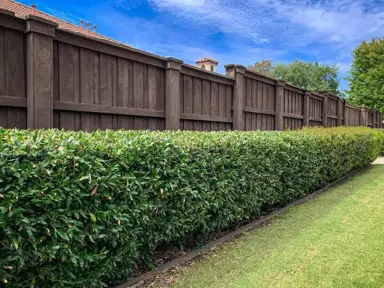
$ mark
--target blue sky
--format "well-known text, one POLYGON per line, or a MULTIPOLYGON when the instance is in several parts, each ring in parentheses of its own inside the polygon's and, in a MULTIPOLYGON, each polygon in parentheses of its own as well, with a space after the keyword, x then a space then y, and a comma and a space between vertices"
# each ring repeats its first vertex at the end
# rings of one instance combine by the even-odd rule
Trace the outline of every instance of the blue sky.
POLYGON ((98 26, 98 32, 131 46, 163 56, 171 56, 193 65, 196 59, 208 56, 220 61, 218 72, 223 73, 225 64, 233 63, 247 65, 265 59, 270 59, 275 63, 279 62, 288 63, 296 59, 307 61, 317 61, 324 64, 336 64, 340 67, 341 89, 347 88, 347 82, 341 79, 348 73, 352 59, 351 54, 354 48, 363 40, 369 40, 373 37, 384 36, 384 0, 321 0, 317 1, 311 0, 186 0, 68 0, 64 1, 46 0, 22 0, 24 4, 30 5, 35 2, 38 9, 76 24, 82 19, 98 26))

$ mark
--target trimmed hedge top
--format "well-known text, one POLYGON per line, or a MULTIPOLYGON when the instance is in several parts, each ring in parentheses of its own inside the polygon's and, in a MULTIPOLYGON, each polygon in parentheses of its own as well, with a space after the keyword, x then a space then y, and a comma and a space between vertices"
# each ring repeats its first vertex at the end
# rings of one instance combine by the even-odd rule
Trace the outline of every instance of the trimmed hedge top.
POLYGON ((287 132, 218 132, 214 133, 189 132, 101 131, 89 134, 85 132, 0 130, 0 279, 10 287, 100 287, 127 280, 140 262, 150 266, 153 253, 159 245, 184 241, 221 230, 247 219, 254 217, 276 205, 283 205, 303 196, 355 169, 368 164, 378 156, 384 138, 382 134, 369 128, 341 128, 327 129, 321 128, 287 132))

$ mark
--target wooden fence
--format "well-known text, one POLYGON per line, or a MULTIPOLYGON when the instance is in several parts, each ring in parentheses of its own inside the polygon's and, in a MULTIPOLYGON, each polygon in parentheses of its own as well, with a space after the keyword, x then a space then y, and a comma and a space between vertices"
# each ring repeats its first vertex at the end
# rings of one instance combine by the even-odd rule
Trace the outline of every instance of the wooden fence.
POLYGON ((100 40, 59 29, 55 23, 31 15, 23 19, 17 18, 11 11, 1 10, 0 15, 0 126, 10 128, 53 128, 92 131, 98 129, 128 129, 173 130, 178 129, 204 131, 231 130, 270 130, 299 129, 304 126, 357 126, 382 127, 382 113, 346 104, 344 100, 330 93, 311 93, 283 82, 248 70, 238 65, 226 65, 226 76, 196 68, 173 58, 164 58, 108 41, 100 40))

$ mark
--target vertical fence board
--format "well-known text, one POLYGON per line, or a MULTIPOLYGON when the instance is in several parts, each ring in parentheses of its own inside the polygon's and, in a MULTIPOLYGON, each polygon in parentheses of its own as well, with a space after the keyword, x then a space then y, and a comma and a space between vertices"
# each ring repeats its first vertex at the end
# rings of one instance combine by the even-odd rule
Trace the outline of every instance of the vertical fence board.
MULTIPOLYGON (((155 67, 149 65, 148 70, 148 109, 153 110, 157 110, 158 108, 158 103, 157 105, 158 100, 157 91, 158 91, 158 87, 157 72, 155 67)), ((149 127, 147 127, 151 130, 157 130, 158 128, 158 122, 154 119, 149 119, 149 127)))
MULTIPOLYGON (((80 79, 81 90, 80 94, 81 103, 93 103, 93 51, 87 49, 81 48, 80 51, 80 79)), ((81 113, 81 129, 90 132, 94 130, 94 115, 91 113, 81 113)))
POLYGON ((4 37, 5 69, 6 73, 5 76, 5 95, 10 96, 25 97, 25 88, 24 65, 24 43, 23 39, 24 35, 20 32, 9 29, 5 29, 4 33, 4 37))
MULTIPOLYGON (((22 32, 0 27, 0 96, 20 97, 25 98, 26 96, 25 67, 24 46, 24 35, 22 32)), ((11 107, 0 106, 0 127, 26 129, 27 127, 27 112, 25 108, 11 107)))
MULTIPOLYGON (((58 55, 54 62, 54 79, 57 79, 54 91, 57 96, 53 97, 59 101, 74 102, 74 51, 73 46, 68 44, 60 43, 55 42, 55 51, 54 55, 58 55)), ((75 130, 75 117, 74 112, 65 111, 61 111, 54 114, 59 116, 59 122, 57 128, 61 128, 69 130, 75 130)))
MULTIPOLYGON (((226 89, 225 85, 221 84, 219 84, 219 116, 222 117, 226 117, 225 104, 226 106, 226 89)), ((225 131, 225 124, 227 123, 219 123, 219 131, 225 131)))
MULTIPOLYGON (((194 95, 193 111, 195 114, 202 115, 203 113, 202 108, 202 83, 201 79, 195 78, 194 79, 194 95)), ((203 123, 200 121, 195 121, 194 124, 194 130, 198 131, 202 131, 203 123)))
MULTIPOLYGON (((192 77, 184 75, 184 80, 183 86, 184 100, 184 112, 188 114, 193 114, 193 92, 192 77)), ((193 130, 193 121, 188 120, 184 120, 184 129, 187 130, 193 130)))
MULTIPOLYGON (((117 102, 117 106, 124 107, 132 107, 131 98, 132 100, 132 93, 130 93, 129 78, 130 80, 129 73, 129 64, 133 64, 127 60, 119 58, 117 64, 118 68, 118 78, 117 87, 118 91, 117 102)), ((126 116, 118 115, 118 129, 122 128, 125 129, 133 129, 133 120, 131 116, 126 116)))
MULTIPOLYGON (((113 69, 116 58, 105 54, 101 54, 100 57, 95 58, 94 69, 94 90, 95 98, 98 98, 98 102, 95 101, 96 104, 106 105, 109 106, 113 106, 114 102, 113 95, 113 89, 114 75, 113 69)), ((101 114, 99 120, 100 118, 100 124, 97 126, 103 129, 113 129, 113 116, 109 115, 101 114)))
MULTIPOLYGON (((214 82, 212 82, 211 85, 211 115, 209 116, 219 116, 218 114, 219 110, 218 103, 218 96, 219 98, 218 91, 218 84, 214 82)), ((217 131, 218 129, 218 123, 216 122, 211 122, 211 131, 217 131)))
MULTIPOLYGON (((203 115, 210 115, 211 107, 211 86, 209 81, 204 80, 203 83, 203 115)), ((211 123, 206 121, 204 121, 203 124, 203 131, 211 131, 211 123)))
MULTIPOLYGON (((5 91, 6 73, 6 65, 5 60, 6 62, 5 53, 5 38, 4 34, 5 32, 5 28, 0 27, 0 95, 5 95, 5 91)), ((0 122, 0 126, 1 124, 2 123, 6 123, 6 120, 2 120, 5 122, 0 122)), ((5 112, 1 113, 4 115, 3 113, 7 113, 5 112)), ((6 124, 2 124, 5 126, 6 126, 6 124)), ((5 116, 2 118, 5 119, 5 116)))
MULTIPOLYGON (((233 108, 233 87, 229 86, 227 86, 226 89, 226 115, 224 116, 231 118, 233 117, 233 112, 232 114, 233 108)), ((226 130, 232 130, 232 124, 230 123, 226 123, 226 130)))

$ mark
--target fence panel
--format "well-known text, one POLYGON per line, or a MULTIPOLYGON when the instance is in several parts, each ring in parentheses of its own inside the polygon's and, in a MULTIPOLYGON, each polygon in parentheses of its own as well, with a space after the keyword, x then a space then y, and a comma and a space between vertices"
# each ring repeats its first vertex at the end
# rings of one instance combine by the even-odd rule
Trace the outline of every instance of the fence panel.
POLYGON ((368 125, 369 127, 373 127, 375 126, 375 122, 376 122, 374 118, 374 111, 370 110, 368 112, 368 125))
POLYGON ((290 85, 286 85, 284 91, 284 128, 293 130, 297 129, 301 129, 303 126, 303 115, 304 91, 295 87, 290 85))
POLYGON ((24 37, 23 31, 19 31, 0 26, 0 127, 26 129, 27 127, 27 107, 25 75, 24 37))
POLYGON ((323 105, 323 98, 317 95, 312 94, 309 100, 309 126, 314 127, 318 126, 322 126, 323 105))
POLYGON ((246 69, 244 80, 244 117, 245 129, 246 131, 257 130, 275 130, 275 96, 276 92, 275 81, 252 72, 246 69))
POLYGON ((348 113, 347 118, 348 120, 346 126, 359 126, 360 124, 361 109, 357 107, 352 106, 347 104, 346 114, 347 113, 348 113))
POLYGON ((183 63, 180 74, 180 106, 181 104, 180 127, 183 130, 208 131, 221 131, 232 130, 232 117, 233 79, 225 76, 203 70, 183 63))
POLYGON ((165 69, 159 67, 86 48, 76 45, 55 41, 54 46, 54 127, 62 129, 93 131, 97 129, 140 129, 165 130, 165 69))
POLYGON ((327 122, 327 126, 330 127, 337 127, 337 123, 338 115, 337 117, 338 109, 338 98, 330 96, 328 96, 328 109, 327 118, 328 116, 327 122))

